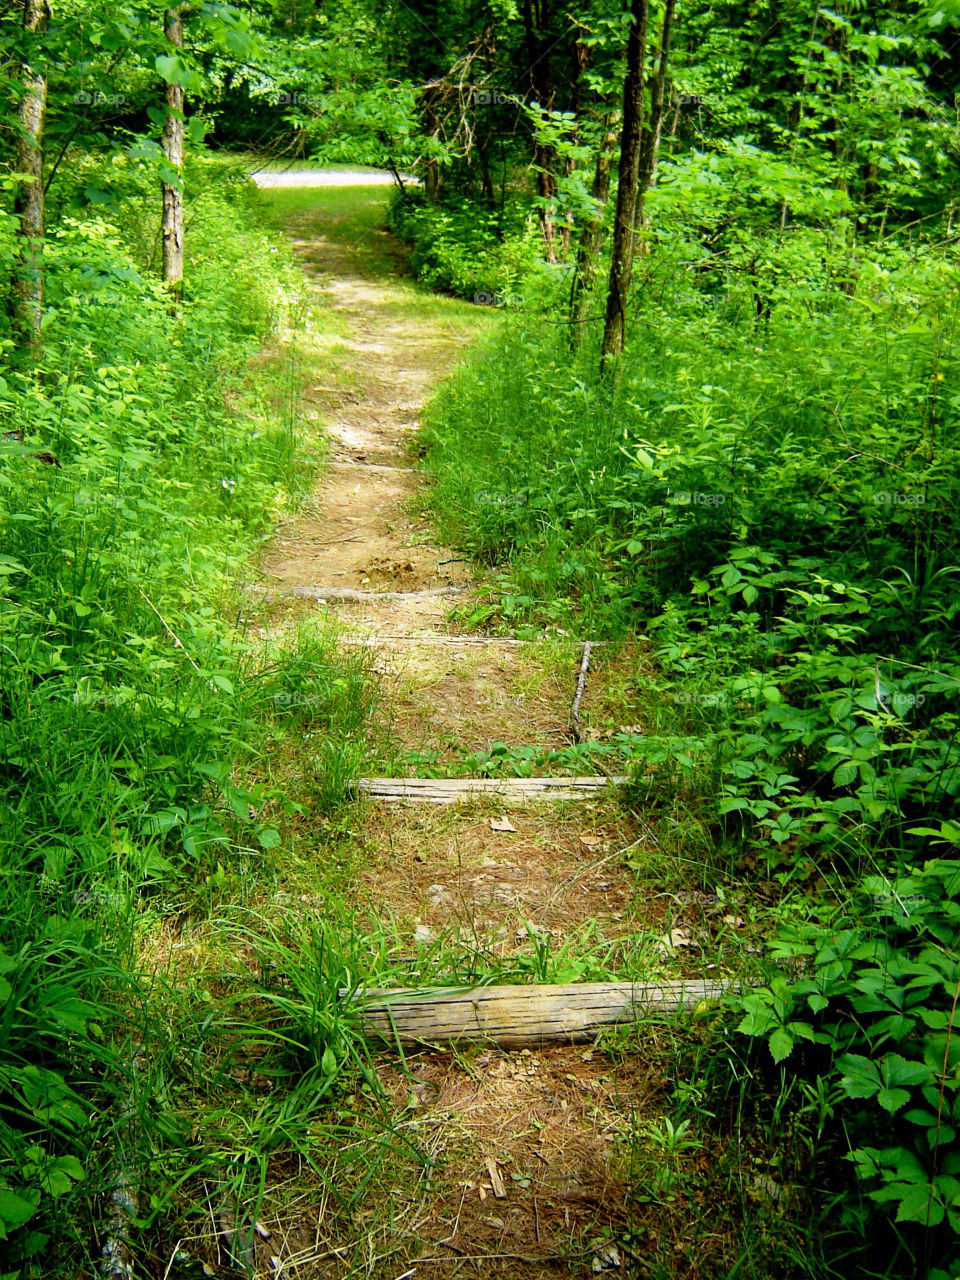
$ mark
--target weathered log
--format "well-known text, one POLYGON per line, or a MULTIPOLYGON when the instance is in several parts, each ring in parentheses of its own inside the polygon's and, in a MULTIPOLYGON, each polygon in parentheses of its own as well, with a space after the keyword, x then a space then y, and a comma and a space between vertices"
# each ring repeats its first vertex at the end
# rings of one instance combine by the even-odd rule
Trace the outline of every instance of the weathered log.
MULTIPOLYGON (((463 648, 480 647, 527 648, 538 645, 541 641, 498 636, 472 635, 455 635, 433 632, 420 634, 384 634, 363 636, 344 634, 338 635, 337 643, 373 647, 385 647, 398 643, 409 643, 417 645, 437 645, 443 647, 463 648)), ((562 637, 567 644, 581 646, 586 642, 577 639, 562 637)), ((608 643, 603 641, 591 641, 591 648, 608 643)))
POLYGON ((672 1017, 681 1009, 692 1010, 702 1003, 719 1000, 732 984, 722 980, 689 979, 657 983, 610 982, 577 984, 484 986, 467 989, 395 990, 365 989, 355 993, 365 1035, 372 1041, 403 1046, 480 1042, 511 1048, 548 1043, 576 1043, 593 1041, 603 1029, 652 1017, 672 1017))
POLYGON ((353 790, 386 802, 407 801, 436 804, 452 804, 487 795, 506 800, 519 801, 543 799, 558 800, 578 800, 604 793, 627 783, 629 779, 623 776, 605 777, 600 777, 423 779, 419 778, 360 778, 352 786, 353 790))
POLYGON ((340 587, 329 587, 304 585, 282 589, 266 588, 258 585, 248 588, 252 593, 260 594, 265 601, 300 598, 320 601, 341 600, 345 601, 368 602, 379 600, 412 600, 433 597, 441 597, 459 594, 465 591, 467 587, 449 586, 404 592, 398 591, 369 591, 340 587))

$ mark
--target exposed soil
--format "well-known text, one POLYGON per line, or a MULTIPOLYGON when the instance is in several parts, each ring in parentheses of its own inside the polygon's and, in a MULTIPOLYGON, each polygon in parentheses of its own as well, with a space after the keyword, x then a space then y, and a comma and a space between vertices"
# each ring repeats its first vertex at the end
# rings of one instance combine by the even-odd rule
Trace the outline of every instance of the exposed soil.
MULTIPOLYGON (((354 637, 377 645, 399 769, 412 752, 449 762, 498 742, 552 747, 564 742, 580 656, 578 645, 483 643, 469 636, 432 644, 449 631, 450 598, 404 594, 447 586, 471 587, 472 571, 454 550, 437 545, 418 500, 422 481, 411 445, 423 401, 465 349, 474 325, 461 304, 446 312, 415 307, 415 286, 400 275, 372 279, 355 249, 322 224, 322 194, 317 212, 289 227, 306 274, 351 331, 345 346, 354 376, 348 394, 317 386, 307 410, 323 419, 333 458, 311 502, 281 528, 263 558, 263 586, 280 597, 268 608, 271 628, 318 610, 335 610, 354 637), (372 593, 358 601, 283 599, 284 591, 341 586, 372 593)), ((432 1173, 399 1157, 388 1163, 349 1228, 337 1218, 328 1194, 289 1204, 280 1169, 261 1213, 273 1233, 270 1248, 298 1276, 541 1276, 622 1273, 628 1263, 607 1234, 623 1226, 626 1191, 624 1143, 652 1088, 643 1071, 581 1047, 460 1054, 426 1052, 380 1066, 399 1132, 428 1156, 432 1173)), ((413 956, 446 934, 502 963, 533 964, 539 941, 552 955, 587 928, 595 948, 629 934, 638 926, 634 882, 621 852, 647 838, 630 817, 601 803, 492 810, 477 805, 452 812, 425 806, 378 807, 369 802, 358 813, 359 867, 351 892, 358 907, 396 922, 413 956), (501 816, 514 831, 492 829, 501 816)))

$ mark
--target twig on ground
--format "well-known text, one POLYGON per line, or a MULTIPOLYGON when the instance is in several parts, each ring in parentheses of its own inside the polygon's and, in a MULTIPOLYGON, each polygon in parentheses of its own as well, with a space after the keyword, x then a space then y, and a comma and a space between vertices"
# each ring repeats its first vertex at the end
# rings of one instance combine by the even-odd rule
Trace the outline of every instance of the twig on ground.
POLYGON ((579 672, 575 696, 571 713, 570 730, 571 737, 574 743, 579 745, 582 741, 579 714, 586 683, 592 646, 592 641, 586 641, 584 645, 583 656, 579 672))

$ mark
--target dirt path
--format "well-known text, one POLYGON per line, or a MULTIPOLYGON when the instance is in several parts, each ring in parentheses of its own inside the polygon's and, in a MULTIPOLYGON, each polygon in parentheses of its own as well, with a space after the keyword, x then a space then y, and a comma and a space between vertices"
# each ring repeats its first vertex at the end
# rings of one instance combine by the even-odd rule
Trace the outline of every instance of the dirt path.
MULTIPOLYGON (((372 267, 366 250, 339 233, 318 192, 316 207, 290 218, 287 225, 310 283, 343 321, 351 390, 314 386, 307 400, 331 441, 330 465, 310 502, 282 528, 262 560, 274 626, 313 611, 336 611, 353 636, 374 642, 386 685, 396 772, 446 768, 469 752, 489 752, 495 743, 560 745, 565 734, 581 650, 571 642, 516 643, 450 634, 451 589, 473 590, 471 569, 454 550, 437 545, 419 501, 422 483, 413 447, 421 406, 476 332, 476 309, 424 295, 398 271, 383 271, 394 250, 381 238, 379 263, 372 267)), ((302 1219, 274 1205, 298 1275, 408 1277, 593 1275, 627 1266, 619 1239, 628 1223, 627 1178, 639 1115, 654 1085, 632 1058, 580 1047, 526 1051, 427 1052, 380 1064, 399 1145, 409 1140, 422 1152, 422 1161, 389 1160, 358 1215, 345 1222, 328 1204, 303 1203, 302 1219)), ((372 913, 399 930, 409 955, 429 960, 439 947, 463 957, 465 971, 506 964, 536 980, 568 981, 616 970, 626 949, 655 943, 656 907, 647 902, 641 931, 629 855, 648 838, 613 801, 510 808, 495 800, 448 808, 359 805, 350 896, 358 913, 372 913)))

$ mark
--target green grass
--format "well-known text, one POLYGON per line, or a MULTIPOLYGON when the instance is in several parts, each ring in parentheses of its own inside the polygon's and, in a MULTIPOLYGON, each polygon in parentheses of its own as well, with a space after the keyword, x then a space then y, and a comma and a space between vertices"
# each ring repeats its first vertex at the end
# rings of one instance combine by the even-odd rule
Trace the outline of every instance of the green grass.
MULTIPOLYGON (((305 628, 284 643, 253 641, 246 633, 253 609, 236 591, 250 556, 275 519, 305 493, 316 467, 302 448, 298 403, 304 380, 334 356, 329 345, 279 345, 276 324, 336 336, 307 298, 285 245, 259 226, 245 191, 218 162, 197 160, 192 170, 187 293, 182 324, 174 321, 140 251, 154 203, 135 170, 120 176, 130 187, 122 215, 94 214, 51 235, 47 296, 56 310, 46 335, 43 371, 8 369, 1 407, 7 423, 30 423, 24 442, 4 441, 0 463, 3 590, 0 606, 0 1015, 0 1257, 5 1275, 32 1274, 40 1257, 57 1257, 58 1275, 89 1263, 92 1241, 106 1229, 102 1197, 127 1175, 144 1188, 137 1251, 150 1257, 163 1241, 158 1229, 185 1180, 266 1162, 271 1149, 315 1121, 319 1098, 287 1089, 257 1102, 227 1082, 237 1061, 290 1055, 252 1014, 245 1024, 227 1002, 211 1006, 211 985, 237 996, 236 982, 205 971, 205 987, 154 958, 153 943, 176 920, 198 920, 227 903, 236 911, 268 882, 283 830, 303 812, 335 814, 365 746, 373 690, 363 658, 339 653, 333 633, 305 628), (205 1128, 233 1090, 233 1107, 258 1119, 230 1155, 216 1141, 195 1148, 186 1116, 203 1099, 205 1128), (294 777, 285 743, 309 733, 313 745, 294 777), (35 459, 39 449, 57 454, 58 467, 35 459), (274 354, 249 363, 266 341, 274 354)), ((236 938, 224 935, 220 952, 235 966, 236 938)))
MULTIPOLYGON (((836 1234, 830 1251, 810 1261, 813 1274, 830 1274, 845 1248, 874 1274, 895 1274, 912 1259, 949 1259, 959 1221, 948 1209, 956 1163, 955 1126, 919 1133, 933 1103, 954 1115, 953 1000, 957 982, 954 856, 960 832, 956 633, 957 311, 954 270, 936 246, 878 251, 854 298, 839 290, 810 300, 800 280, 781 279, 771 316, 758 323, 744 288, 706 273, 692 294, 682 253, 665 242, 650 261, 631 316, 631 343, 615 378, 600 378, 594 330, 574 349, 558 296, 511 319, 441 390, 424 414, 423 438, 440 534, 491 569, 491 590, 466 621, 498 630, 560 624, 595 637, 643 633, 654 646, 635 675, 644 690, 641 733, 627 747, 638 776, 634 799, 652 821, 671 819, 705 839, 698 852, 708 884, 738 875, 754 879, 759 900, 772 906, 772 954, 759 969, 760 993, 743 997, 740 1030, 759 1042, 754 1054, 741 1048, 757 1091, 809 1149, 809 1178, 794 1176, 836 1234), (871 1083, 888 1054, 903 1076, 893 1098, 871 1083), (842 1158, 854 1149, 862 1178, 842 1158), (830 1160, 851 1176, 826 1176, 830 1160)), ((766 1245, 747 1241, 741 1268, 754 1268, 766 1245)), ((731 1060, 721 1092, 737 1090, 743 1069, 731 1060)), ((695 1081, 700 1067, 688 1061, 677 1069, 695 1081)))

